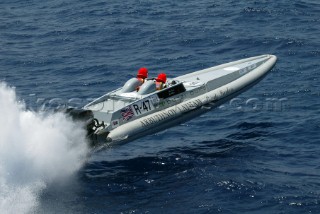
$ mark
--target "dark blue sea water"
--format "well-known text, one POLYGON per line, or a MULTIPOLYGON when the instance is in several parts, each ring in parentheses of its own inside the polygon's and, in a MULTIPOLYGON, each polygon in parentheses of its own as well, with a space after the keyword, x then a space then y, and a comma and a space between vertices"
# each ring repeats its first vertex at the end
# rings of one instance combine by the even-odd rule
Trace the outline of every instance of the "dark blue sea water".
POLYGON ((6 213, 269 213, 320 213, 320 101, 320 71, 320 4, 318 0, 268 1, 200 0, 196 1, 140 0, 125 1, 77 0, 68 1, 2 0, 0 4, 0 81, 11 89, 1 86, 2 96, 9 94, 9 98, 3 98, 0 108, 6 119, 1 121, 0 154, 0 183, 0 213, 6 213), (47 123, 39 113, 65 105, 80 107, 94 98, 119 87, 129 78, 135 75, 138 67, 146 66, 152 75, 164 71, 172 77, 231 61, 262 54, 274 54, 279 58, 276 67, 258 84, 238 97, 236 101, 225 105, 188 122, 159 133, 88 155, 84 163, 76 158, 69 158, 71 147, 65 150, 58 150, 53 146, 69 140, 61 137, 74 130, 66 122, 59 128, 52 124, 50 129, 42 129, 47 123), (29 146, 38 138, 25 133, 18 123, 10 123, 11 119, 30 111, 42 119, 24 120, 33 134, 41 133, 41 151, 29 146), (5 102, 13 97, 12 88, 15 88, 19 103, 24 102, 27 109, 14 111, 5 102), (78 160, 81 166, 75 164, 78 160))

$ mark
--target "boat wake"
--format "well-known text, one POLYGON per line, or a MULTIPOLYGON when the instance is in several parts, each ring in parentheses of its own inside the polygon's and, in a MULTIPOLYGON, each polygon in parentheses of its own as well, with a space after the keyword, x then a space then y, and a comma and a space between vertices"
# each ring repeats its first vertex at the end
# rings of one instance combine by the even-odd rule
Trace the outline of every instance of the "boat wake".
POLYGON ((0 82, 0 104, 1 108, 0 127, 0 213, 30 213, 36 211, 39 204, 39 198, 42 191, 50 184, 54 182, 63 182, 79 169, 84 162, 88 151, 86 140, 86 131, 69 119, 62 113, 56 113, 46 114, 27 110, 24 104, 18 101, 16 95, 15 90, 0 82))

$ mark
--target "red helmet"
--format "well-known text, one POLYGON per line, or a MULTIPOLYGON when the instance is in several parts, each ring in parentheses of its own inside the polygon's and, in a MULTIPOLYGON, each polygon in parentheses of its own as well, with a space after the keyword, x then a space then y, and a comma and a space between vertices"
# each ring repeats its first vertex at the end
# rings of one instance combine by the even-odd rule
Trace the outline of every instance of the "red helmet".
POLYGON ((144 78, 144 79, 148 77, 148 69, 144 67, 143 67, 139 69, 137 75, 138 78, 144 78))
POLYGON ((156 81, 164 83, 166 82, 167 78, 165 73, 160 73, 156 79, 156 81))

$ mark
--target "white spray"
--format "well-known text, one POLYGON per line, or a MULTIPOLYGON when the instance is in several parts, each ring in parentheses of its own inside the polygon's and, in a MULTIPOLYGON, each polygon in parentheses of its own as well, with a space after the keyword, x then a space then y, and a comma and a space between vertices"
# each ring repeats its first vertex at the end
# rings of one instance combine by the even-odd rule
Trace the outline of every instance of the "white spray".
POLYGON ((0 82, 0 213, 31 213, 37 208, 39 201, 39 195, 51 182, 63 180, 78 170, 82 165, 88 150, 85 135, 85 131, 77 124, 68 119, 62 113, 58 113, 46 115, 39 113, 26 110, 25 105, 17 101, 15 90, 0 82))

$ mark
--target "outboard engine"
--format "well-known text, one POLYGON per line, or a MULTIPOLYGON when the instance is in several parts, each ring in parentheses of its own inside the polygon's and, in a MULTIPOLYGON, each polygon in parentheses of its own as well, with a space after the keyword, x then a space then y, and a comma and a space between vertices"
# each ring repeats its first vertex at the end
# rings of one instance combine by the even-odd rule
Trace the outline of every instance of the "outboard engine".
POLYGON ((67 108, 65 112, 71 116, 72 118, 76 120, 87 121, 91 119, 93 119, 93 114, 91 110, 76 109, 72 108, 67 108))
MULTIPOLYGON (((70 115, 73 120, 83 122, 85 127, 87 131, 87 136, 90 141, 90 146, 95 146, 98 142, 97 136, 96 136, 95 132, 98 128, 103 127, 104 129, 104 123, 99 123, 99 121, 98 120, 94 118, 93 112, 90 110, 78 109, 70 108, 69 108, 65 110, 66 115, 67 114, 70 115)), ((108 134, 107 132, 106 135, 108 134)))

